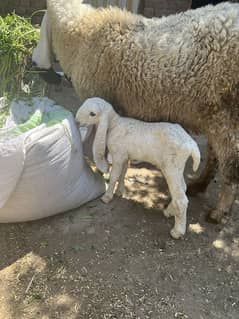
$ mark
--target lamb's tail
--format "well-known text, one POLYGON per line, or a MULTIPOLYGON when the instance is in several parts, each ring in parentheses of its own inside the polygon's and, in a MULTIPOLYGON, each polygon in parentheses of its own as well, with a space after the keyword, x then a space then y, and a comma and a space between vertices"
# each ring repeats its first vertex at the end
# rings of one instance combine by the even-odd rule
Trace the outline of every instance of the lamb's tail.
POLYGON ((190 154, 193 160, 193 170, 195 173, 199 167, 201 159, 200 151, 198 146, 196 142, 195 141, 192 145, 191 152, 191 154, 190 154))

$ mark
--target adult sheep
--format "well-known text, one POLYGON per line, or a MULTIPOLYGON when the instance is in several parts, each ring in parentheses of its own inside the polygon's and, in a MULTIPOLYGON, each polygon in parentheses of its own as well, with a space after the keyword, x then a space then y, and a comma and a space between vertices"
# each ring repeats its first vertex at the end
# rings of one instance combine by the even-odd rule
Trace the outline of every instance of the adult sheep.
POLYGON ((212 153, 215 153, 222 177, 222 186, 217 207, 211 213, 211 218, 219 222, 228 214, 234 201, 239 181, 239 133, 238 120, 239 116, 238 97, 233 105, 225 104, 225 96, 233 96, 239 80, 239 4, 222 3, 216 6, 208 6, 163 18, 148 19, 117 8, 96 9, 88 5, 82 4, 80 0, 48 0, 47 12, 42 24, 40 41, 33 55, 33 60, 39 68, 51 69, 51 51, 56 54, 64 71, 71 79, 74 87, 82 100, 95 96, 102 97, 112 103, 120 114, 146 121, 166 121, 179 123, 189 131, 206 134, 211 150, 208 163, 212 163, 212 153))

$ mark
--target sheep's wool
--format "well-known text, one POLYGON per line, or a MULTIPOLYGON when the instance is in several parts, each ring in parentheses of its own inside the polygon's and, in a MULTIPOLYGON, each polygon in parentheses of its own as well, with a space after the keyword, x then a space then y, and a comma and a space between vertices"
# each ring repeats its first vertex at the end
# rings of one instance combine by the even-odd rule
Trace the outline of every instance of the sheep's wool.
MULTIPOLYGON (((51 39, 48 43, 57 56, 65 73, 70 77, 74 87, 82 100, 95 96, 103 98, 111 103, 120 114, 141 120, 155 122, 164 121, 178 123, 188 130, 206 135, 209 145, 209 160, 197 190, 204 191, 215 172, 215 159, 217 159, 220 173, 222 177, 222 186, 217 209, 210 214, 214 220, 220 221, 226 212, 230 212, 239 181, 238 105, 239 59, 239 3, 222 3, 216 6, 208 6, 166 17, 149 19, 115 7, 96 9, 77 0, 48 0, 47 13, 51 39)), ((44 52, 44 42, 41 38, 35 51, 44 52)))
POLYGON ((86 3, 91 4, 97 7, 100 7, 105 6, 103 7, 110 6, 117 6, 123 9, 126 9, 134 13, 137 13, 138 11, 140 0, 84 0, 83 3, 86 3))

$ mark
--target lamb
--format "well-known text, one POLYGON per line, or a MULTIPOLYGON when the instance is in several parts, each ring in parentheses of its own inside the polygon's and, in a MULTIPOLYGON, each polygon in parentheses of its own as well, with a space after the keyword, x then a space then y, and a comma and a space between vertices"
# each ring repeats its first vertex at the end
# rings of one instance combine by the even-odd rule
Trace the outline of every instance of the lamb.
POLYGON ((127 169, 127 164, 129 160, 135 160, 148 162, 160 168, 167 182, 172 199, 164 213, 166 217, 175 216, 175 224, 170 233, 173 238, 177 239, 183 236, 186 230, 186 213, 188 204, 188 200, 186 194, 186 186, 183 175, 186 162, 190 156, 193 158, 193 170, 196 171, 200 163, 200 152, 196 142, 192 139, 180 125, 168 123, 149 123, 129 118, 120 117, 114 110, 111 104, 100 98, 88 98, 79 109, 76 115, 76 121, 83 126, 96 125, 97 127, 93 148, 94 159, 97 167, 103 172, 108 172, 108 164, 105 158, 106 151, 106 147, 112 158, 112 168, 110 176, 109 186, 102 198, 103 202, 108 203, 112 200, 116 182, 118 182, 116 193, 121 196, 124 190, 124 179, 127 169))
POLYGON ((233 204, 239 186, 239 88, 239 3, 222 3, 215 6, 209 6, 166 17, 149 19, 117 8, 96 9, 88 5, 82 4, 80 0, 48 0, 47 12, 42 27, 40 40, 33 54, 33 60, 38 67, 50 69, 52 52, 56 54, 66 75, 71 78, 73 85, 82 101, 89 97, 98 96, 110 102, 121 115, 132 117, 136 119, 153 122, 163 121, 181 124, 187 131, 204 134, 207 138, 209 146, 209 156, 207 168, 196 185, 196 189, 203 190, 213 177, 218 164, 222 185, 217 206, 210 214, 211 219, 217 222, 224 221, 233 204), (43 60, 43 52, 47 55, 43 60))

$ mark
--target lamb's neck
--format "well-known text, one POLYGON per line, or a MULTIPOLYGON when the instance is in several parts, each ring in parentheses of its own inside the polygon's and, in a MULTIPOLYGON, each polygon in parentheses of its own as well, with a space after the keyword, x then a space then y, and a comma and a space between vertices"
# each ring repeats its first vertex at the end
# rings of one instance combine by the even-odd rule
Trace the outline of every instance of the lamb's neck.
POLYGON ((119 127, 119 125, 121 121, 121 117, 113 110, 112 110, 109 115, 109 131, 115 129, 118 125, 119 127))

